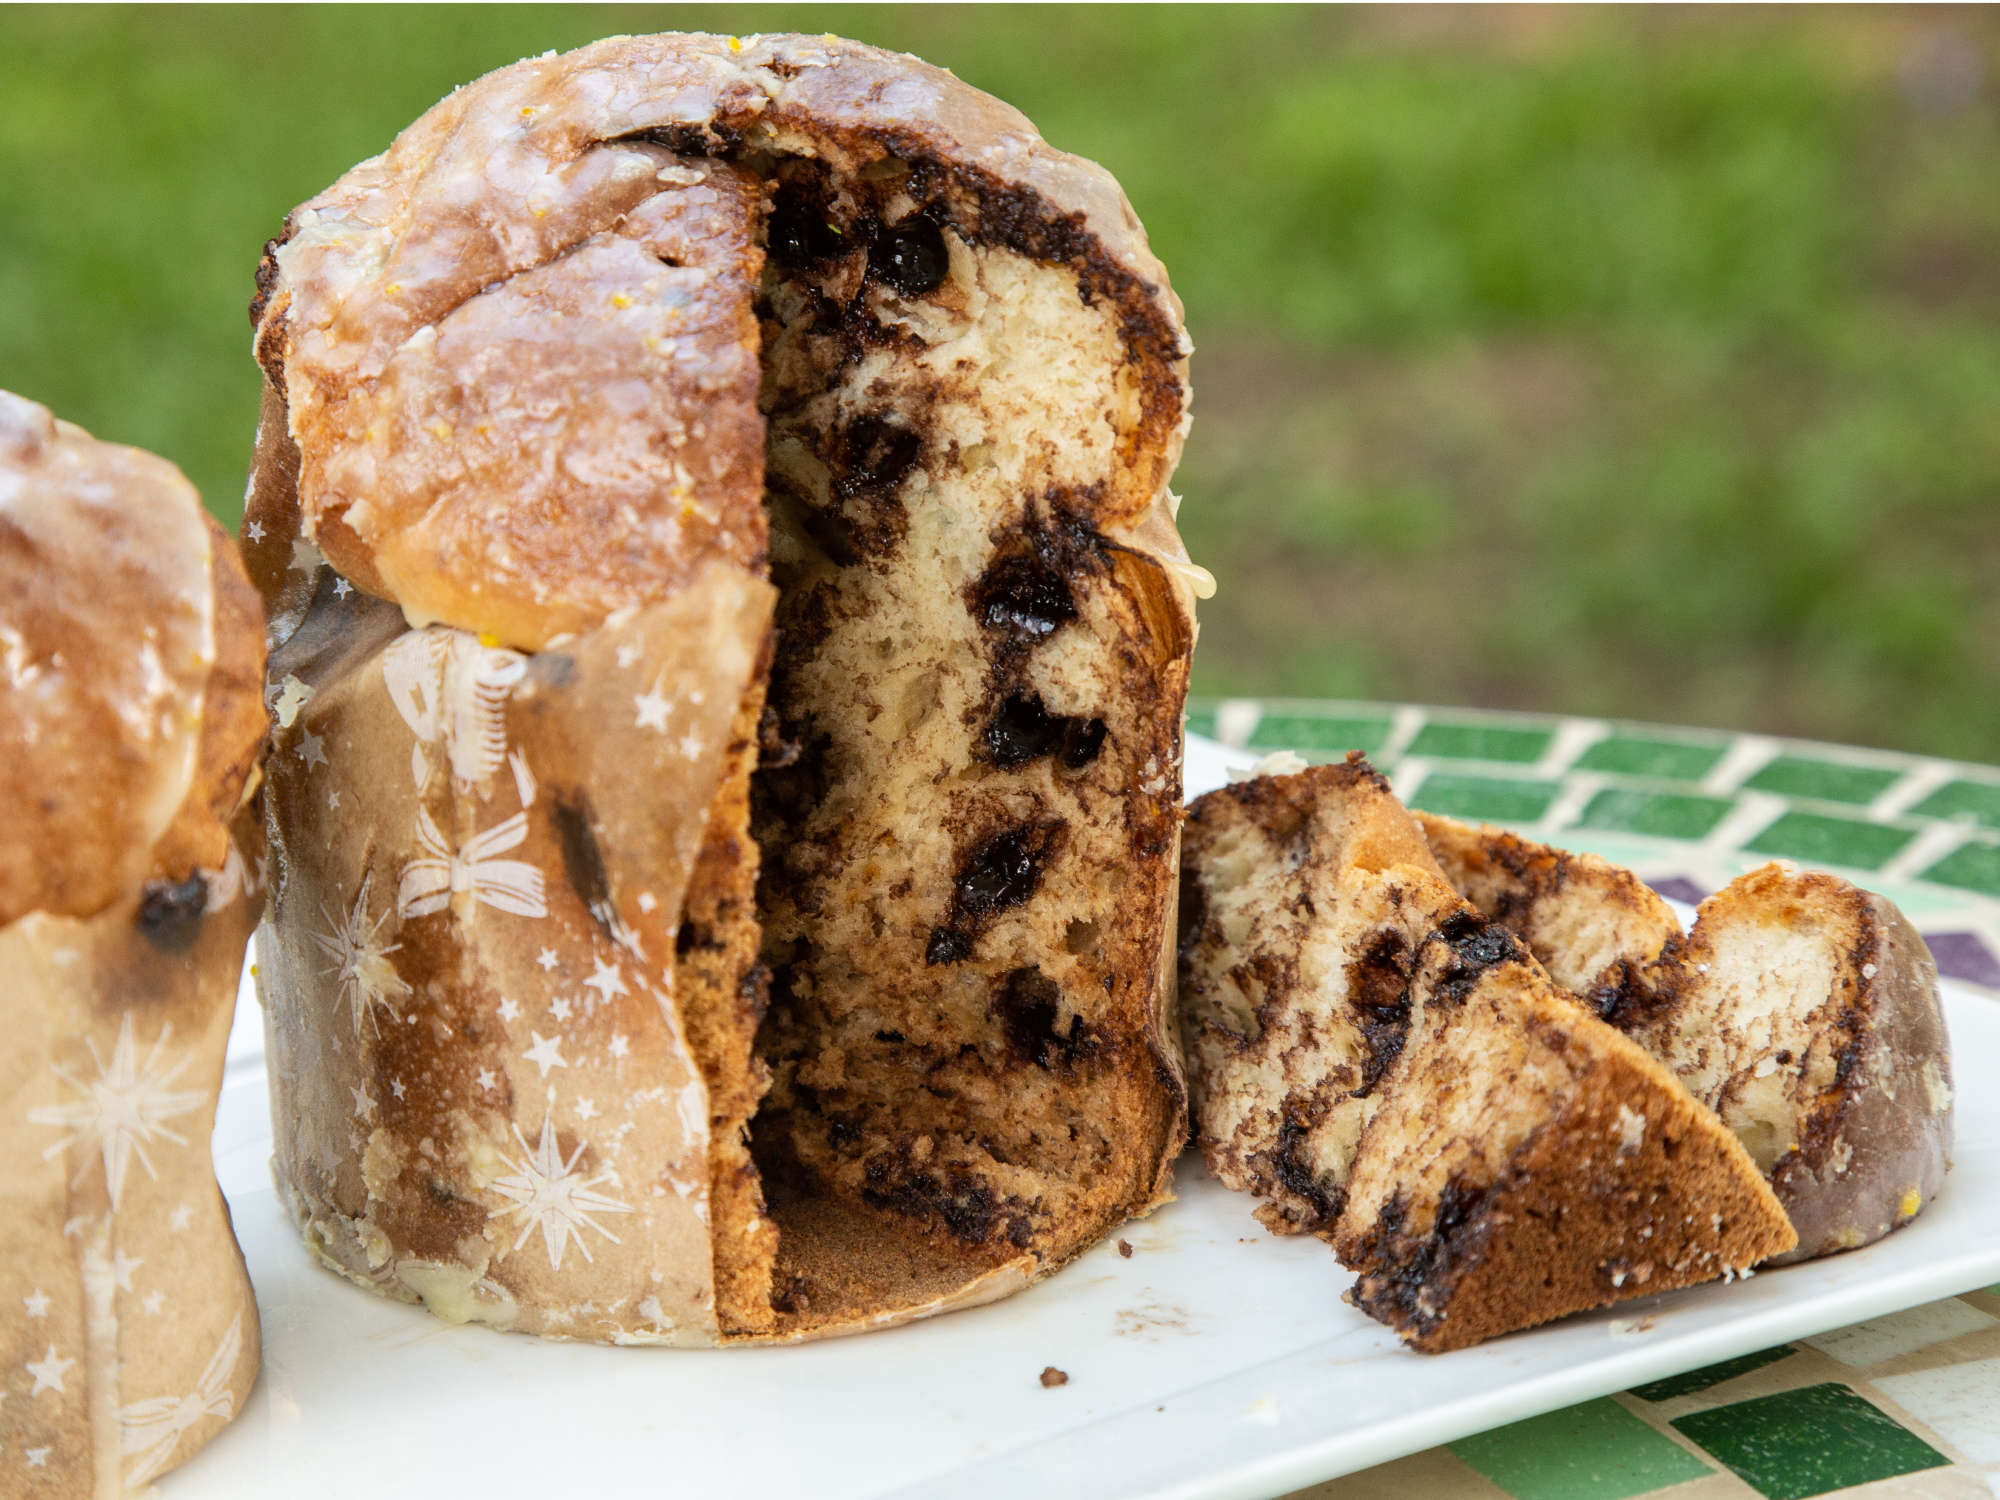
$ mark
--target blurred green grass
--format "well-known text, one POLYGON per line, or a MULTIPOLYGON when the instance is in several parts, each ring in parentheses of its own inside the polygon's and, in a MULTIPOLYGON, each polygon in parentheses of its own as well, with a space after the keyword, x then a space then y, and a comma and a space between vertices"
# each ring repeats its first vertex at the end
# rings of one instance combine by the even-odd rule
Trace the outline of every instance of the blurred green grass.
POLYGON ((1997 32, 1987 12, 717 6, 26 9, 0 11, 0 380, 99 433, 174 457, 225 519, 236 515, 257 403, 245 307, 260 246, 284 216, 456 84, 520 56, 622 30, 831 30, 921 54, 1021 106, 1055 144, 1100 159, 1122 178, 1186 301, 1196 341, 1197 423, 1178 485, 1190 547, 1222 583, 1204 618, 1198 690, 1375 696, 1607 714, 1793 733, 2000 761, 2000 123, 1987 83, 1997 32))

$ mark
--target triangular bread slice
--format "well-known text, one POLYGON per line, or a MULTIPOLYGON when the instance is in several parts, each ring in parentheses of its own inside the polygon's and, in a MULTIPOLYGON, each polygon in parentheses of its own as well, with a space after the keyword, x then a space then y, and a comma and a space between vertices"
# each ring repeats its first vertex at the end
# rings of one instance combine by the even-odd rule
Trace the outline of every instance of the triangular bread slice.
POLYGON ((1835 876, 1770 865, 1743 875, 1701 905, 1693 932, 1683 937, 1670 912, 1631 872, 1591 856, 1564 853, 1496 829, 1418 814, 1431 848, 1457 890, 1529 946, 1551 974, 1667 1066, 1696 1098, 1717 1111, 1771 1182, 1800 1237, 1790 1261, 1866 1245, 1915 1216, 1943 1185, 1953 1126, 1949 1044, 1929 950, 1895 904, 1835 876))
POLYGON ((1344 1264, 1363 1273, 1350 1298, 1421 1351, 1439 1352, 1574 1311, 1746 1269, 1794 1244, 1782 1211, 1741 1145, 1656 1062, 1558 988, 1517 940, 1453 892, 1387 782, 1356 756, 1347 763, 1225 787, 1195 802, 1183 840, 1182 1016, 1204 1156, 1220 1180, 1270 1200, 1259 1216, 1271 1229, 1330 1238, 1344 1264))

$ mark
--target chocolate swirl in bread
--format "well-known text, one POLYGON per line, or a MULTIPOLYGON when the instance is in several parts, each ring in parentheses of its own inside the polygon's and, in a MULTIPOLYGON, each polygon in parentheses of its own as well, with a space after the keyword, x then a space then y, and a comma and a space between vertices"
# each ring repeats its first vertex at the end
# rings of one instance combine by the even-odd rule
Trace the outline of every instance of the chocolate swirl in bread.
POLYGON ((1163 1194, 1184 1129, 1179 1053, 1161 1026, 1194 587, 1166 487, 1187 426, 1186 344, 1177 303, 1117 185, 1099 168, 1047 148, 1019 113, 914 60, 831 39, 621 38, 507 68, 459 91, 289 220, 259 275, 257 351, 269 381, 246 526, 285 676, 271 803, 281 871, 264 969, 287 1129, 278 1165, 309 1241, 350 1276, 441 1310, 574 1337, 692 1343, 841 1332, 997 1296, 1051 1270, 1163 1194), (374 988, 359 1012, 312 960, 322 911, 367 934, 374 988), (560 1232, 522 1194, 558 1178, 597 1203, 560 1232))
POLYGON ((52 1496, 123 1494, 192 1454, 239 1409, 257 1375, 257 1312, 207 1149, 246 941, 258 915, 262 841, 254 775, 264 739, 262 611, 230 541, 171 463, 98 440, 27 400, 0 391, 0 785, 15 821, 0 852, 0 1000, 0 1100, 0 1362, 33 1380, 0 1408, 0 1447, 52 1496))

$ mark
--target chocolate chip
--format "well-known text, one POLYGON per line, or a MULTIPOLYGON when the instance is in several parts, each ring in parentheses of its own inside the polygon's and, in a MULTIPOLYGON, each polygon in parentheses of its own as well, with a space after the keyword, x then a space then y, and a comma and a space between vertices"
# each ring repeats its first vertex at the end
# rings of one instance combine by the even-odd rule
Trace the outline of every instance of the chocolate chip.
POLYGON ((990 1009, 1000 1025, 1010 1053, 1017 1059, 1050 1071, 1067 1070, 1097 1050, 1097 1042, 1079 1016, 1072 1016, 1067 1034, 1057 1032, 1062 990, 1035 965, 1011 971, 996 982, 990 1009))
POLYGON ((1010 829, 988 838, 977 846, 961 868, 955 888, 955 907, 960 914, 979 919, 1026 902, 1035 891, 1057 825, 1037 823, 1010 829))
POLYGON ((926 965, 934 965, 960 962, 971 956, 974 940, 972 934, 955 930, 948 926, 937 926, 932 932, 926 950, 926 965))
POLYGON ((1119 1255, 1123 1258, 1131 1258, 1134 1253, 1133 1247, 1127 1240, 1121 1239, 1116 1242, 1119 1255))
POLYGON ((177 883, 154 879, 146 884, 137 916, 137 924, 142 934, 153 947, 164 952, 176 954, 187 952, 199 938, 207 904, 208 892, 205 877, 197 870, 187 880, 177 883))
POLYGON ((983 626, 1038 640, 1078 617, 1069 582, 1040 556, 1030 552, 997 560, 968 590, 975 615, 983 626))
POLYGON ((870 250, 869 263, 871 273, 907 296, 923 296, 940 285, 949 272, 949 255, 941 232, 935 223, 923 217, 911 217, 881 233, 870 250))
POLYGON ((1041 1373, 1039 1379, 1041 1385, 1045 1388, 1053 1388, 1066 1385, 1070 1379, 1064 1371, 1048 1365, 1041 1373))
POLYGON ((834 256, 842 249, 843 238, 830 224, 823 207, 796 189, 784 188, 779 193, 768 223, 768 249, 772 258, 783 265, 803 267, 834 256))

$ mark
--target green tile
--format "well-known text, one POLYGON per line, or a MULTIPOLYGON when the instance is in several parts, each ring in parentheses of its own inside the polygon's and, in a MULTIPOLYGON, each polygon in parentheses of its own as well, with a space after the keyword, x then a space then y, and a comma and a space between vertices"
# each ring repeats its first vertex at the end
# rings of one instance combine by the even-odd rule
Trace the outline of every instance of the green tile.
POLYGON ((1902 776, 1902 771, 1849 766, 1802 757, 1780 756, 1742 784, 1747 788, 1797 797, 1865 805, 1902 776))
POLYGON ((1409 805, 1422 810, 1474 821, 1526 823, 1540 819, 1560 789, 1560 783, 1440 774, 1427 776, 1409 805))
POLYGON ((1539 759, 1554 736, 1552 730, 1430 722, 1420 730, 1406 753, 1419 756, 1529 764, 1539 759))
POLYGON ((1670 1424, 1716 1457, 1769 1500, 1793 1500, 1949 1464, 1950 1460, 1844 1385, 1829 1383, 1761 1397, 1680 1418, 1670 1424))
POLYGON ((1209 708, 1196 709, 1190 708, 1186 716, 1186 728, 1188 732, 1213 738, 1216 730, 1217 712, 1209 708))
POLYGON ((1967 816, 1990 827, 2000 828, 2000 785, 1960 781, 1945 785, 1911 810, 1917 815, 1945 819, 1959 818, 1967 816))
POLYGON ((1448 1446, 1457 1457, 1518 1500, 1618 1500, 1712 1474, 1708 1466, 1609 1398, 1602 1398, 1453 1442, 1448 1446))
POLYGON ((1878 868, 1915 836, 1908 830, 1854 820, 1795 811, 1784 814, 1743 848, 1748 852, 1869 870, 1878 868))
POLYGON ((1629 1393, 1652 1404, 1694 1393, 1742 1376, 1786 1358, 1796 1351, 1790 1344, 1761 1351, 1633 1388, 1629 1393))
POLYGON ((1983 844, 1965 844, 1922 873, 1923 880, 2000 896, 2000 847, 1983 844))
POLYGON ((1626 831, 1684 840, 1699 840, 1712 830, 1733 805, 1729 799, 1613 789, 1606 789, 1595 796, 1580 819, 1581 826, 1626 831))
POLYGON ((1286 749, 1303 752, 1324 752, 1339 755, 1358 749, 1371 754, 1379 750, 1389 737, 1391 726, 1387 719, 1348 719, 1299 715, 1266 714, 1260 720, 1248 743, 1250 747, 1273 750, 1286 749))
POLYGON ((1727 749, 1723 744, 1706 745, 1677 741, 1649 739, 1620 735, 1592 744, 1576 762, 1576 768, 1670 780, 1697 781, 1719 762, 1727 749))

